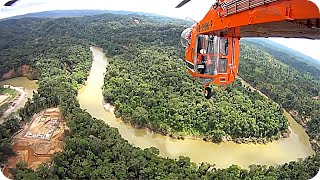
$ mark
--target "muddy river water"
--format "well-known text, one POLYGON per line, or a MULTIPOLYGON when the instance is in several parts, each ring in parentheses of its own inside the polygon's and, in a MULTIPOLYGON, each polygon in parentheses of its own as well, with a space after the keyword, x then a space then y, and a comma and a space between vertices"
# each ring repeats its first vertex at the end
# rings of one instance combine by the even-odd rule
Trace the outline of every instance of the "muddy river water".
MULTIPOLYGON (((16 87, 23 87, 24 95, 18 102, 12 110, 11 112, 15 112, 16 111, 22 107, 24 107, 25 103, 27 102, 28 98, 32 98, 33 92, 34 91, 36 92, 38 88, 38 86, 37 81, 33 80, 29 80, 28 78, 24 77, 17 77, 19 78, 7 79, 9 80, 0 81, 0 86, 6 85, 10 85, 16 87)), ((2 123, 3 119, 0 118, 0 123, 2 123)))
POLYGON ((109 125, 118 129, 122 137, 135 146, 142 148, 155 147, 160 150, 160 155, 165 157, 176 158, 180 156, 188 156, 194 162, 208 162, 212 164, 216 164, 217 167, 222 168, 235 164, 239 165, 245 169, 251 164, 274 165, 283 163, 312 155, 314 152, 311 148, 308 136, 300 125, 294 121, 290 115, 285 111, 285 115, 288 119, 290 123, 290 128, 292 132, 289 138, 282 139, 265 144, 239 144, 232 142, 225 142, 217 144, 200 140, 189 140, 191 139, 181 140, 173 139, 169 137, 154 133, 147 129, 136 129, 122 122, 121 119, 115 118, 114 114, 104 110, 102 102, 103 102, 102 89, 104 79, 104 75, 107 65, 107 59, 101 49, 91 47, 94 56, 94 60, 92 66, 91 71, 86 84, 79 92, 78 99, 82 108, 87 110, 92 116, 103 120, 109 125))
MULTIPOLYGON (((239 144, 232 142, 225 142, 217 144, 200 140, 178 140, 152 132, 147 129, 136 129, 122 122, 121 119, 115 118, 114 114, 107 111, 103 108, 103 101, 102 90, 104 75, 107 65, 107 59, 101 49, 91 47, 94 57, 94 59, 89 77, 85 86, 79 90, 78 99, 82 109, 86 109, 92 116, 101 119, 111 126, 118 129, 122 137, 135 146, 142 148, 155 147, 160 150, 160 155, 165 157, 176 158, 180 156, 188 156, 192 161, 197 163, 202 162, 207 162, 212 164, 216 164, 216 167, 223 168, 236 164, 246 169, 251 164, 271 165, 282 164, 299 158, 303 158, 314 154, 309 142, 309 138, 302 127, 294 121, 290 115, 285 112, 285 115, 288 119, 290 123, 291 135, 287 138, 278 140, 265 144, 239 144)), ((27 97, 31 97, 32 91, 38 89, 34 81, 31 81, 26 78, 15 78, 6 81, 0 82, 0 85, 7 84, 19 87, 25 87, 28 93, 27 97)), ((26 102, 23 102, 20 107, 26 102)))

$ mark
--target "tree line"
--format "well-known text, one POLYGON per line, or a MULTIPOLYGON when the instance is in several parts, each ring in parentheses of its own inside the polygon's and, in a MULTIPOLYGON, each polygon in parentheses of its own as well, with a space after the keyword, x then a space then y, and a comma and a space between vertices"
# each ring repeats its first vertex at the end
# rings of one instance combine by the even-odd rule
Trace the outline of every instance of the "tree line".
MULTIPOLYGON (((26 168, 26 163, 19 163, 16 169, 12 171, 15 179, 217 179, 308 179, 314 176, 320 167, 320 154, 305 159, 275 167, 269 166, 252 165, 249 169, 242 169, 238 166, 233 165, 225 169, 217 169, 212 165, 203 162, 199 165, 192 163, 188 157, 181 157, 177 159, 164 158, 159 156, 159 150, 155 148, 142 149, 135 147, 122 138, 117 129, 110 127, 101 120, 92 118, 90 114, 81 109, 76 98, 77 90, 87 77, 91 62, 91 55, 89 51, 89 44, 95 44, 99 45, 106 34, 112 34, 112 28, 117 32, 122 30, 128 33, 128 29, 123 30, 123 26, 136 26, 131 20, 131 16, 111 15, 103 15, 94 17, 47 19, 36 19, 30 18, 14 21, 7 26, 19 27, 17 32, 36 27, 35 35, 30 32, 30 36, 35 36, 42 49, 32 50, 35 39, 19 41, 14 40, 16 46, 25 45, 19 50, 26 53, 34 51, 39 53, 29 55, 28 62, 34 62, 33 66, 39 71, 39 87, 38 92, 19 113, 22 121, 27 121, 32 114, 46 107, 59 106, 72 132, 66 138, 63 152, 57 153, 50 163, 40 165, 36 171, 26 168), (93 29, 97 29, 101 33, 89 38, 83 35, 85 27, 89 32, 94 33, 93 29), (49 36, 41 36, 45 32, 49 36)), ((169 65, 161 68, 166 74, 167 79, 162 79, 161 83, 171 83, 176 82, 176 76, 172 69, 180 73, 179 68, 180 62, 170 63, 166 58, 168 52, 177 57, 176 48, 170 47, 170 43, 176 43, 171 38, 165 39, 160 48, 154 47, 143 48, 135 53, 147 53, 139 56, 146 56, 150 53, 150 59, 160 54, 166 54, 159 57, 158 65, 169 65)), ((228 102, 227 94, 233 95, 234 100, 247 101, 261 98, 253 92, 249 92, 238 84, 239 88, 231 89, 216 97, 228 102)), ((1 141, 5 140, 9 141, 11 134, 19 129, 19 123, 10 118, 5 124, 0 125, 1 141)), ((149 36, 155 38, 167 28, 181 28, 170 24, 166 25, 159 23, 152 26, 159 26, 157 32, 148 25, 153 23, 147 21, 144 26, 146 30, 151 29, 149 36)), ((117 38, 110 47, 103 47, 106 52, 115 53, 125 56, 131 56, 123 51, 126 47, 117 42, 117 38)), ((262 98, 260 102, 261 107, 274 107, 274 112, 278 111, 276 105, 262 98)), ((182 87, 190 88, 189 92, 195 94, 199 93, 195 84, 192 80, 187 80, 190 84, 182 87)), ((125 36, 118 40, 128 42, 127 49, 138 45, 130 42, 125 36)), ((201 103, 202 99, 194 99, 195 103, 202 105, 198 109, 212 105, 209 103, 201 103)), ((111 61, 125 63, 120 60, 121 56, 114 56, 111 61), (118 61, 113 58, 119 58, 118 61)), ((141 90, 152 88, 141 82, 136 82, 141 84, 141 90)), ((14 51, 15 46, 10 46, 5 51, 14 51)), ((255 107, 253 101, 248 110, 255 107)), ((151 39, 149 43, 159 44, 151 39)), ((176 109, 168 109, 169 114, 176 109)), ((156 77, 156 67, 154 72, 150 71, 156 77)), ((16 59, 12 57, 12 62, 16 63, 16 59)), ((138 99, 131 99, 138 103, 138 99)), ((25 56, 21 55, 18 61, 25 56)), ((172 33, 169 29, 166 33, 172 33)), ((171 94, 165 94, 168 98, 171 94)), ((136 40, 142 41, 141 37, 136 40)), ((178 90, 176 94, 182 93, 178 90)), ((130 71, 127 76, 131 76, 130 71)), ((5 149, 1 149, 2 154, 5 149)), ((158 103, 150 101, 149 103, 158 103)))
POLYGON ((241 59, 241 63, 239 67, 239 72, 240 76, 250 83, 256 88, 275 101, 293 115, 297 122, 304 126, 310 137, 314 149, 319 150, 320 146, 320 138, 319 134, 320 130, 320 124, 319 120, 320 116, 320 81, 318 77, 313 75, 310 73, 305 73, 296 69, 297 67, 286 63, 286 61, 281 61, 276 58, 279 56, 286 57, 285 53, 281 54, 279 51, 276 55, 267 52, 245 41, 241 44, 241 50, 242 54, 241 59))

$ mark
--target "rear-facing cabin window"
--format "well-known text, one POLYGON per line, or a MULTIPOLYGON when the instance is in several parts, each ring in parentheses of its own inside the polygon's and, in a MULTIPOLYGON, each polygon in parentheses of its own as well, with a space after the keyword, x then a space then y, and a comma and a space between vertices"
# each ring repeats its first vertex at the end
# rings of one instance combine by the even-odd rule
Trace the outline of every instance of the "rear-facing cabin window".
POLYGON ((219 72, 221 73, 225 73, 227 70, 227 59, 225 58, 220 58, 219 68, 219 72))
POLYGON ((222 55, 227 56, 228 54, 228 39, 226 38, 221 38, 220 41, 220 51, 222 55))

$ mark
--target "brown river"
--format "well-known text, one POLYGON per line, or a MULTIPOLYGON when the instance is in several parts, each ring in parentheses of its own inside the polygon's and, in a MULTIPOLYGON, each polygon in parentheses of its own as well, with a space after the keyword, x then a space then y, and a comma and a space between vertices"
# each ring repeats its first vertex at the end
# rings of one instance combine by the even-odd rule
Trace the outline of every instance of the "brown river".
MULTIPOLYGON (((299 158, 303 158, 314 154, 309 142, 309 138, 302 127, 294 121, 290 115, 285 112, 285 115, 290 123, 291 136, 287 138, 278 140, 265 144, 239 144, 232 142, 225 142, 217 144, 200 140, 189 140, 191 139, 181 140, 173 139, 169 137, 154 133, 147 129, 136 129, 122 122, 121 119, 115 118, 114 114, 105 110, 102 103, 103 102, 102 89, 104 79, 104 75, 107 65, 107 59, 101 49, 92 47, 90 48, 94 55, 94 59, 90 73, 85 86, 79 90, 78 99, 82 109, 86 109, 92 116, 101 119, 111 126, 117 128, 122 137, 135 146, 140 148, 155 147, 160 150, 160 155, 165 157, 176 158, 180 156, 188 156, 192 161, 197 163, 202 162, 207 162, 215 165, 219 168, 224 168, 234 164, 246 168, 251 164, 271 165, 282 164, 299 158)), ((25 87, 29 92, 36 89, 37 87, 34 81, 30 81, 25 78, 14 78, 0 83, 0 84, 9 84, 16 86, 25 87)))
POLYGON ((292 132, 289 138, 282 139, 265 144, 239 144, 232 142, 224 142, 219 144, 215 144, 210 142, 205 142, 201 140, 178 140, 152 132, 146 129, 136 129, 122 122, 121 119, 117 119, 113 114, 105 110, 102 103, 103 99, 101 86, 102 87, 104 79, 104 75, 107 65, 107 59, 101 49, 95 48, 90 48, 94 56, 94 60, 92 66, 91 71, 86 84, 79 92, 78 99, 82 108, 87 110, 92 116, 103 120, 109 125, 118 129, 123 138, 127 140, 132 144, 140 148, 155 147, 160 150, 160 155, 165 157, 176 158, 180 156, 188 156, 194 162, 208 162, 222 168, 227 167, 233 164, 236 164, 246 168, 251 164, 273 165, 278 164, 282 164, 289 161, 294 160, 312 155, 314 153, 309 142, 309 138, 302 127, 294 121, 288 113, 284 113, 290 122, 290 128, 292 132))

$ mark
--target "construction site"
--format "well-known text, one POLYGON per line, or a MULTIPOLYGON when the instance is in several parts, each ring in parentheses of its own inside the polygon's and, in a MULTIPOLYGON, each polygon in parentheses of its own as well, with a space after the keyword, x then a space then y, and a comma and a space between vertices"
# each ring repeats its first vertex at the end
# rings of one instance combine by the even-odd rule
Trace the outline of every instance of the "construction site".
POLYGON ((15 168, 16 164, 21 161, 25 161, 27 163, 27 167, 35 170, 41 163, 45 162, 50 161, 53 156, 56 152, 62 151, 62 144, 64 140, 64 134, 69 130, 67 126, 64 118, 60 112, 58 108, 51 108, 43 111, 33 116, 31 121, 24 126, 13 138, 13 149, 16 154, 16 156, 9 159, 8 164, 5 166, 3 171, 5 176, 10 177, 11 176, 9 170, 11 168, 15 168))

